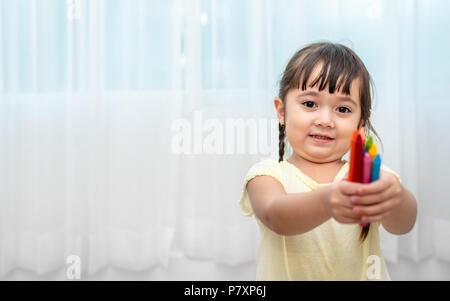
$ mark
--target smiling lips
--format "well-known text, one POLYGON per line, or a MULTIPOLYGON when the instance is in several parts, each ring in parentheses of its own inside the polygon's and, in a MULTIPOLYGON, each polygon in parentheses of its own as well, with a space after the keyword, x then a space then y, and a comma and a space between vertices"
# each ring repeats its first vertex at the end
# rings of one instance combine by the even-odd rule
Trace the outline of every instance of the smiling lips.
POLYGON ((329 142, 333 140, 334 139, 325 135, 317 134, 312 134, 308 136, 310 137, 315 141, 323 143, 329 142))
POLYGON ((333 138, 328 135, 320 133, 313 133, 308 136, 311 136, 323 139, 328 139, 332 140, 333 138))

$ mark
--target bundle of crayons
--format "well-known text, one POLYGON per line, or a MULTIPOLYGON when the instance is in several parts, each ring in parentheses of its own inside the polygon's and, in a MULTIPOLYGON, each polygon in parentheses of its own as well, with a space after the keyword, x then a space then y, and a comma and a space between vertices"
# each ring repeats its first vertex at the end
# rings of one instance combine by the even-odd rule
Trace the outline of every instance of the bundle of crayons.
POLYGON ((377 147, 370 135, 366 142, 364 128, 361 128, 359 132, 355 129, 352 136, 351 141, 350 163, 348 177, 348 181, 362 183, 369 183, 378 180, 380 171, 381 162, 381 158, 379 154, 377 154, 377 147))
MULTIPOLYGON (((370 135, 366 142, 364 126, 359 132, 355 129, 352 136, 351 141, 350 163, 348 175, 348 181, 362 183, 369 183, 378 180, 380 171, 381 159, 380 155, 377 152, 377 147, 370 135)), ((362 227, 367 227, 370 223, 366 224, 361 224, 362 227)))

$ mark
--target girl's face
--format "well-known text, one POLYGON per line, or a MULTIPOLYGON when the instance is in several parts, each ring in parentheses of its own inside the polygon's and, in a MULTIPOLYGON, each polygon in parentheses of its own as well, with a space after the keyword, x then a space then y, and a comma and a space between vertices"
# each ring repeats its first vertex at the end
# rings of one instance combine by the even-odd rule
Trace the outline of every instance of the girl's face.
POLYGON ((350 95, 341 94, 336 91, 332 94, 328 93, 328 86, 323 90, 319 92, 317 87, 310 88, 311 79, 316 79, 322 67, 319 64, 312 72, 305 91, 296 88, 288 91, 285 101, 285 112, 283 112, 283 105, 279 99, 275 99, 275 104, 279 118, 286 126, 286 136, 292 147, 295 154, 309 161, 316 163, 325 163, 340 160, 344 154, 349 150, 351 138, 354 129, 358 128, 361 115, 361 111, 359 95, 359 80, 355 79, 352 83, 350 89, 350 95), (315 134, 328 136, 333 139, 324 142, 316 139, 311 136, 315 134))

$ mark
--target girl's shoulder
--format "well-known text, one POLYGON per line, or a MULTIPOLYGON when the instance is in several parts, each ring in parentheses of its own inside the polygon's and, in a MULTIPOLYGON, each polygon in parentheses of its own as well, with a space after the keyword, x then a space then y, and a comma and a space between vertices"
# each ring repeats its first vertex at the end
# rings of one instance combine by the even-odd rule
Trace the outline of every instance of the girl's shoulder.
POLYGON ((380 170, 388 172, 392 174, 398 179, 401 184, 402 181, 400 175, 392 169, 386 165, 382 163, 380 167, 380 170))
POLYGON ((282 174, 281 165, 277 160, 270 158, 265 158, 253 164, 249 169, 245 178, 246 182, 247 181, 256 176, 266 175, 271 176, 278 180, 282 183, 282 174))
POLYGON ((247 183, 252 179, 258 176, 270 176, 282 183, 282 178, 283 180, 280 164, 277 160, 268 158, 270 159, 263 159, 253 164, 249 169, 244 179, 242 189, 242 193, 239 202, 241 210, 245 215, 250 216, 254 214, 249 198, 247 190, 247 183))

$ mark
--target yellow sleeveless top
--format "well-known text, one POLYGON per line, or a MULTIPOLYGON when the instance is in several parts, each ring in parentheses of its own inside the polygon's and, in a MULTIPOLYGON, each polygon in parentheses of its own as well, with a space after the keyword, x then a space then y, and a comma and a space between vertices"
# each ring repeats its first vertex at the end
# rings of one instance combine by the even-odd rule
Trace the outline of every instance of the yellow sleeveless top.
MULTIPOLYGON (((379 230, 380 222, 372 223, 368 235, 362 244, 359 240, 361 226, 354 224, 341 224, 332 218, 308 232, 299 235, 287 236, 279 235, 268 228, 255 216, 261 233, 261 239, 256 256, 256 264, 257 268, 256 279, 265 281, 280 280, 391 280, 380 247, 379 230)), ((242 194, 239 202, 240 208, 243 214, 250 217, 254 215, 246 187, 249 180, 257 176, 266 175, 277 179, 283 186, 287 193, 296 193, 312 191, 331 184, 318 184, 294 165, 285 160, 280 162, 271 159, 267 159, 254 164, 249 170, 244 180, 242 194)), ((333 182, 341 181, 348 171, 349 164, 346 160, 345 163, 337 174, 333 182)), ((381 170, 393 173, 401 183, 399 175, 382 163, 381 170)))

